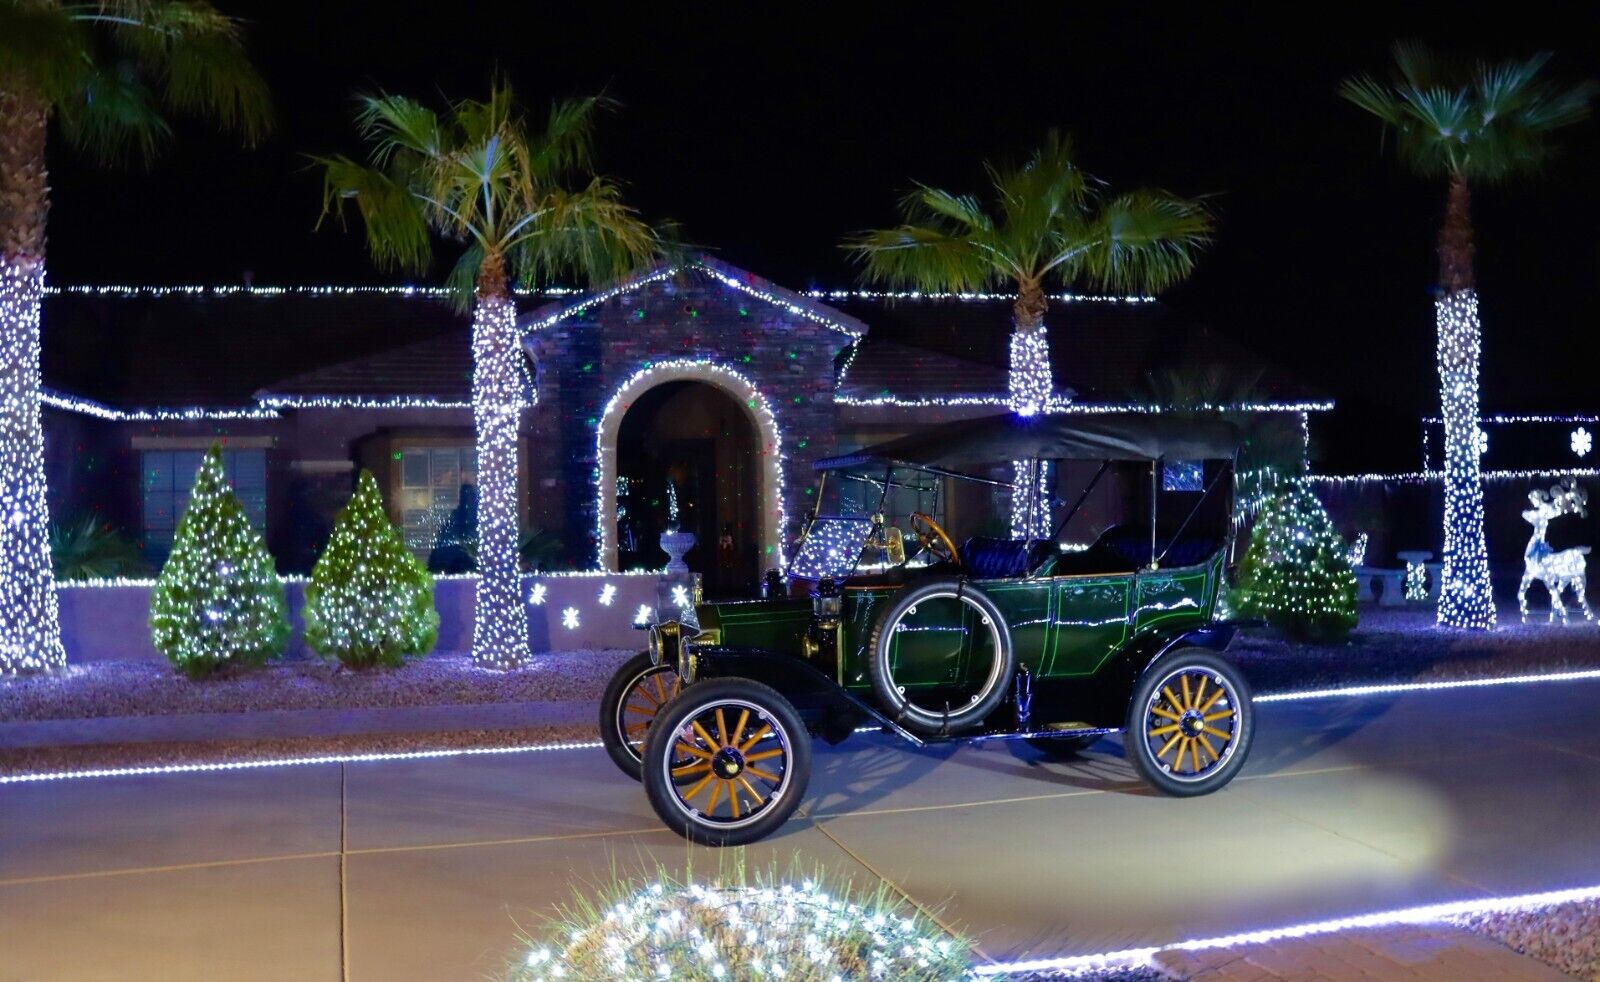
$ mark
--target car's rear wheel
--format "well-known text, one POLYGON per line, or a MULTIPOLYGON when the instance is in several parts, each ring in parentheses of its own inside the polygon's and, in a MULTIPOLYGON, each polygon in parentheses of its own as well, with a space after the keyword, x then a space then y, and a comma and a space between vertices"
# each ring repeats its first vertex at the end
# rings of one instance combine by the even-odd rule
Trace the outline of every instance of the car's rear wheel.
POLYGON ((1124 736, 1126 755, 1141 775, 1153 788, 1174 796, 1195 796, 1210 793, 1227 784, 1243 766, 1253 737, 1254 716, 1249 685, 1237 668, 1225 659, 1205 649, 1186 647, 1167 653, 1145 670, 1133 689, 1124 736))
MULTIPOLYGON (((928 734, 959 731, 980 724, 1003 701, 1015 670, 1015 656, 1009 631, 1001 612, 985 593, 960 579, 940 578, 909 587, 894 596, 878 619, 867 642, 869 674, 876 697, 886 714, 910 730, 928 734), (907 678, 926 666, 904 664, 920 655, 902 653, 899 646, 905 637, 951 638, 951 642, 921 642, 934 647, 932 658, 961 665, 967 685, 917 685, 907 678)), ((925 649, 919 657, 931 657, 925 649)))
POLYGON ((726 678, 697 681, 661 710, 650 727, 643 754, 643 784, 653 808, 667 826, 695 843, 716 846, 742 845, 768 836, 789 818, 804 794, 811 768, 809 735, 791 703, 771 687, 746 679, 726 678))
POLYGON ((612 677, 602 696, 599 713, 601 740, 608 754, 619 769, 637 781, 641 778, 641 759, 649 728, 661 709, 679 694, 682 681, 669 664, 653 664, 649 653, 640 653, 623 664, 612 677))

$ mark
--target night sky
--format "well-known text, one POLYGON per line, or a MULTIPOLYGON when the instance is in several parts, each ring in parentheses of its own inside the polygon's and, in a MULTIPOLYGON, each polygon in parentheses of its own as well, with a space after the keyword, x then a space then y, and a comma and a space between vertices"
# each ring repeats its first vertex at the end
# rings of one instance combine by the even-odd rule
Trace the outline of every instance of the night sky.
MULTIPOLYGON (((1443 184, 1414 178, 1380 150, 1377 123, 1335 97, 1338 80, 1357 70, 1386 70, 1389 42, 1402 37, 1496 58, 1555 50, 1551 74, 1561 79, 1600 78, 1600 17, 1591 5, 1500 5, 1493 16, 1357 16, 1351 9, 1267 20, 1247 8, 1060 5, 1050 16, 977 4, 969 21, 931 16, 929 8, 857 4, 846 18, 809 11, 791 22, 761 21, 748 7, 601 5, 479 4, 219 3, 249 22, 250 45, 278 100, 279 130, 268 143, 248 152, 191 125, 151 173, 97 173, 54 148, 50 270, 53 283, 236 283, 250 270, 258 284, 399 282, 372 270, 357 234, 314 230, 319 187, 302 154, 358 149, 349 120, 351 93, 376 87, 417 95, 480 95, 496 67, 508 74, 529 106, 604 89, 624 104, 600 131, 600 168, 626 181, 630 200, 650 218, 671 217, 723 259, 794 288, 849 286, 855 274, 836 246, 846 232, 893 222, 896 197, 914 179, 956 190, 982 190, 982 159, 1023 155, 1051 125, 1073 134, 1082 166, 1120 188, 1145 184, 1214 197, 1220 234, 1192 280, 1164 298, 1187 319, 1233 336, 1339 401, 1337 418, 1318 425, 1319 455, 1332 470, 1416 467, 1418 415, 1437 409, 1432 360, 1433 240, 1442 211, 1443 184)), ((1590 361, 1600 280, 1600 119, 1562 134, 1563 153, 1538 180, 1481 190, 1475 200, 1485 337, 1484 411, 1599 411, 1590 361)), ((1069 313, 1057 308, 1050 321, 1057 346, 1071 336, 1069 313)))

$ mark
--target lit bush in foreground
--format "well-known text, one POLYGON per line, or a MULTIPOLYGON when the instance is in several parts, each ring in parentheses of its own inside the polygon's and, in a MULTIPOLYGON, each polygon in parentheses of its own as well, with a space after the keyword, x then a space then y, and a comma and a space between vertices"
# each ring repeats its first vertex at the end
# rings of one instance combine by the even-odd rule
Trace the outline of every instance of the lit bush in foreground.
POLYGON ((549 929, 547 940, 531 942, 532 951, 509 975, 516 982, 614 979, 733 980, 947 980, 968 978, 969 942, 951 935, 880 888, 869 896, 852 896, 848 887, 832 895, 811 879, 798 886, 770 880, 748 884, 741 869, 730 884, 675 883, 663 878, 647 886, 621 889, 605 908, 582 899, 549 929))

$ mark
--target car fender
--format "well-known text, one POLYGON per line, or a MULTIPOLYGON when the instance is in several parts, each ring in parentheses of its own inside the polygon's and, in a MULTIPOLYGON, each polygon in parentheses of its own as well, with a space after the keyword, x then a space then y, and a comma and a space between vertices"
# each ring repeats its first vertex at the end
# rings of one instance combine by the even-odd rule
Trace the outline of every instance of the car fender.
POLYGON ((1220 654, 1227 650, 1240 625, 1230 621, 1216 621, 1178 630, 1151 630, 1135 635, 1107 660, 1073 700, 1082 708, 1081 718, 1095 726, 1121 728, 1125 719, 1129 700, 1139 677, 1162 656, 1179 647, 1200 647, 1220 654))

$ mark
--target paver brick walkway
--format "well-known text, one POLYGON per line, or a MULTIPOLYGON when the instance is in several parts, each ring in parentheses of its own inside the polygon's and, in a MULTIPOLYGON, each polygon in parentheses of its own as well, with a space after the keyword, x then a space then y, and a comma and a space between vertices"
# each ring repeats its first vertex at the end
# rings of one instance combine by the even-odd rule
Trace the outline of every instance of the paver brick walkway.
POLYGON ((1168 950, 1156 956, 1157 965, 1174 976, 1194 982, 1311 982, 1323 980, 1379 980, 1391 982, 1571 982, 1570 978, 1534 959, 1459 928, 1442 925, 1366 929, 1276 941, 1272 943, 1202 951, 1168 950))

